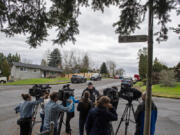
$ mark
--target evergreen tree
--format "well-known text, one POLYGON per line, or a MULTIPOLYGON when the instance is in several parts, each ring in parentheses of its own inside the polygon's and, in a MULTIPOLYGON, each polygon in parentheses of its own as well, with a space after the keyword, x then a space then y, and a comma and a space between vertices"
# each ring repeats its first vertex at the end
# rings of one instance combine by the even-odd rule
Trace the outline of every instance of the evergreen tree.
POLYGON ((49 62, 48 65, 52 67, 61 67, 62 69, 62 61, 61 54, 58 48, 54 49, 51 53, 49 57, 49 61, 48 59, 49 62))
POLYGON ((138 57, 139 61, 139 66, 138 64, 139 69, 138 67, 140 78, 143 79, 141 80, 146 79, 147 69, 147 48, 142 48, 144 49, 140 49, 138 53, 139 59, 138 57))
POLYGON ((105 62, 103 62, 100 68, 100 73, 103 74, 108 74, 108 72, 107 67, 105 62))
POLYGON ((3 53, 0 53, 0 69, 1 71, 1 66, 3 62, 6 58, 3 53))
MULTIPOLYGON (((147 9, 150 1, 143 2, 136 0, 50 0, 51 4, 49 10, 45 9, 49 6, 46 0, 22 0, 17 2, 16 0, 0 0, 0 30, 5 33, 9 36, 13 36, 15 34, 28 34, 27 42, 33 47, 41 44, 47 38, 48 34, 47 30, 54 27, 57 28, 57 38, 53 40, 55 44, 56 43, 62 45, 69 41, 76 42, 75 35, 79 34, 79 28, 78 18, 81 13, 81 7, 91 7, 95 11, 99 10, 103 12, 105 7, 115 6, 119 8, 120 12, 119 20, 112 25, 116 28, 116 33, 120 35, 129 35, 130 33, 134 33, 136 29, 140 29, 139 25, 144 21, 145 15, 147 15, 147 9)), ((154 12, 154 17, 160 29, 156 30, 155 32, 158 37, 157 39, 158 41, 167 40, 168 29, 167 24, 171 21, 169 13, 173 10, 177 10, 177 15, 179 15, 179 10, 176 5, 176 0, 154 0, 153 8, 154 12)))
POLYGON ((10 72, 10 67, 6 59, 4 59, 2 63, 1 68, 2 76, 4 76, 8 78, 9 78, 11 71, 10 72))
POLYGON ((167 70, 169 68, 167 66, 163 64, 156 58, 155 58, 153 66, 153 72, 161 72, 163 70, 167 70))
POLYGON ((13 65, 12 63, 15 62, 20 62, 21 60, 21 59, 20 55, 16 53, 15 55, 12 55, 10 52, 7 57, 8 64, 9 64, 11 68, 13 65))

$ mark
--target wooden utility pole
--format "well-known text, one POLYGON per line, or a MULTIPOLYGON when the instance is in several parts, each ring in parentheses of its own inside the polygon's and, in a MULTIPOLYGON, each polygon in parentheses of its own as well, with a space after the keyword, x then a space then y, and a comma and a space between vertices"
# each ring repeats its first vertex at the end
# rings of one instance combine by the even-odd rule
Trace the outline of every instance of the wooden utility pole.
POLYGON ((147 70, 148 68, 147 73, 147 84, 146 93, 145 110, 145 116, 144 131, 144 135, 150 135, 150 131, 151 127, 150 128, 151 122, 151 111, 152 95, 152 70, 153 54, 153 0, 149 0, 149 16, 148 33, 148 65, 147 70))

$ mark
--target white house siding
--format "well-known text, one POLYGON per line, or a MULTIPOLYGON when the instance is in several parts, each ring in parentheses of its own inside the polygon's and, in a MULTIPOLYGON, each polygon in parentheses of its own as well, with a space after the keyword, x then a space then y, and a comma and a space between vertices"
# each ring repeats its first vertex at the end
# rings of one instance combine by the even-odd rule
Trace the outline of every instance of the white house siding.
POLYGON ((23 71, 19 70, 22 68, 19 67, 13 66, 11 70, 11 78, 14 80, 28 79, 33 78, 41 78, 42 76, 40 70, 41 69, 37 69, 25 68, 27 70, 23 71))

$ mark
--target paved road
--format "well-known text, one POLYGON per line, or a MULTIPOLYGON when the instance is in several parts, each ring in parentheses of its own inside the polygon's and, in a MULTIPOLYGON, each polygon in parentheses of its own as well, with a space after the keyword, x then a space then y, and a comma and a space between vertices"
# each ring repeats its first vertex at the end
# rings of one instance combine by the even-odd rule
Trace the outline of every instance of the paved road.
MULTIPOLYGON (((16 105, 22 101, 20 97, 21 93, 26 93, 30 87, 33 87, 31 85, 29 85, 24 86, 0 86, 0 135, 18 135, 19 133, 19 128, 16 124, 16 121, 18 117, 18 115, 14 113, 13 109, 16 105)), ((167 99, 161 98, 153 98, 154 102, 157 104, 158 108, 158 118, 156 131, 156 135, 179 135, 180 133, 180 100, 167 99)), ((102 93, 102 89, 107 87, 114 86, 118 86, 120 85, 119 80, 115 80, 108 79, 100 81, 94 83, 97 89, 101 91, 102 93)), ((75 89, 75 95, 80 96, 82 92, 82 90, 86 87, 87 83, 85 84, 74 84, 70 86, 75 89)), ((72 121, 72 127, 73 131, 72 134, 74 135, 78 135, 78 112, 76 112, 76 116, 75 117, 72 121)), ((118 106, 118 110, 119 118, 120 119, 125 107, 126 101, 122 100, 121 98, 118 106)), ((134 123, 130 123, 128 133, 129 131, 129 135, 133 135, 134 131, 135 125, 134 123)), ((61 85, 53 85, 52 87, 52 91, 56 91, 63 86, 61 85)), ((35 135, 37 131, 38 132, 39 128, 39 124, 37 124, 33 130, 33 135, 35 135)), ((119 135, 123 135, 124 129, 124 122, 118 133, 119 135)), ((114 122, 113 125, 114 129, 116 129, 119 122, 118 120, 118 122, 114 122)), ((134 101, 133 103, 134 107, 135 109, 138 103, 138 102, 134 101)), ((64 129, 62 129, 62 134, 64 135, 64 129)))

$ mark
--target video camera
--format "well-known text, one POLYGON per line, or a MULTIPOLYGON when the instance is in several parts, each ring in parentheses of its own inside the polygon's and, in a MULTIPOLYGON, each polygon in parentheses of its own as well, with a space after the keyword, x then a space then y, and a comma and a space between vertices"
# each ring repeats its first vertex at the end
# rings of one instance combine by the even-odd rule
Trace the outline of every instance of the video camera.
POLYGON ((129 101, 130 102, 134 101, 132 100, 137 100, 141 97, 142 93, 138 90, 134 88, 131 88, 131 85, 128 83, 124 83, 126 84, 121 84, 121 89, 119 93, 119 97, 120 97, 124 99, 129 101))
POLYGON ((70 96, 74 95, 74 89, 72 89, 70 88, 70 84, 66 84, 68 85, 63 85, 63 88, 59 90, 59 94, 58 92, 59 96, 59 100, 64 101, 66 101, 70 96))
POLYGON ((34 97, 38 98, 42 97, 45 93, 50 93, 50 88, 52 88, 48 85, 50 84, 41 85, 43 84, 36 84, 31 88, 29 90, 29 94, 34 97))
POLYGON ((119 97, 118 88, 116 87, 110 87, 112 88, 107 88, 103 90, 103 95, 108 96, 110 98, 111 102, 111 103, 116 110, 117 108, 117 106, 119 101, 119 97))

